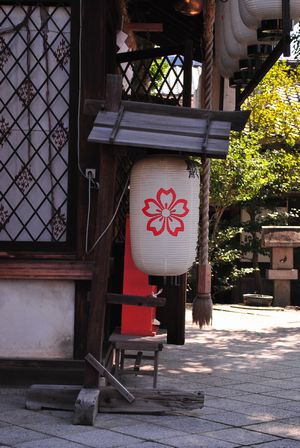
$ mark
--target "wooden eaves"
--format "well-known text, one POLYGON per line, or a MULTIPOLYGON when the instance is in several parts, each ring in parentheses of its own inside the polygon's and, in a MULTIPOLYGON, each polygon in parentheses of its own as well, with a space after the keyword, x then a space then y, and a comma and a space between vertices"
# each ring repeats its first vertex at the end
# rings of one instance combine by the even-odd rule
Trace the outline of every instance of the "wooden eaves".
POLYGON ((161 150, 182 152, 192 155, 204 155, 215 158, 223 158, 227 155, 229 143, 229 134, 231 130, 239 131, 243 130, 251 111, 234 111, 230 112, 203 110, 186 107, 177 107, 165 105, 138 102, 122 101, 118 113, 104 110, 98 112, 91 132, 88 138, 89 142, 103 143, 117 145, 125 145, 129 147, 137 147, 161 150))

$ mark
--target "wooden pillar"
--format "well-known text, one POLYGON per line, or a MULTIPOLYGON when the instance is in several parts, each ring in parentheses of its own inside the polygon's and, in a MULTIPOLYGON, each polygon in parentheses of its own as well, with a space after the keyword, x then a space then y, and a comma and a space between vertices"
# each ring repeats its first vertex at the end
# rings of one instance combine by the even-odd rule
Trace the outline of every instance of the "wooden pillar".
MULTIPOLYGON (((82 0, 82 9, 81 13, 82 19, 81 58, 81 94, 80 117, 79 158, 77 165, 78 192, 77 203, 77 258, 92 258, 85 255, 85 239, 87 208, 88 182, 84 175, 86 168, 92 168, 96 169, 96 180, 98 180, 101 174, 99 171, 100 163, 100 145, 88 143, 87 139, 92 127, 95 116, 85 114, 84 111, 86 100, 102 100, 105 98, 106 84, 106 77, 107 73, 116 73, 116 46, 115 42, 118 25, 118 13, 117 0, 82 0), (112 15, 115 19, 113 22, 112 15)), ((91 242, 95 233, 94 225, 96 217, 94 212, 97 201, 97 191, 93 189, 92 196, 91 225, 90 228, 91 242)))
MULTIPOLYGON (((166 308, 158 310, 158 318, 163 320, 163 324, 167 326, 167 343, 179 345, 183 345, 185 341, 185 316, 186 296, 187 274, 179 276, 179 286, 172 286, 164 287, 163 295, 167 298, 166 308)), ((193 42, 189 40, 185 42, 184 61, 184 76, 183 99, 183 107, 191 107, 192 72, 193 56, 193 42)))
MULTIPOLYGON (((103 145, 100 151, 100 160, 99 171, 101 174, 99 181, 99 189, 97 205, 97 214, 95 232, 96 241, 101 234, 103 236, 95 247, 94 252, 95 269, 93 277, 90 298, 90 307, 88 324, 87 347, 87 352, 92 354, 96 359, 102 361, 102 352, 104 333, 106 302, 105 296, 108 289, 108 284, 112 238, 112 226, 106 228, 114 212, 114 196, 117 167, 117 160, 114 149, 109 145, 103 145)), ((116 112, 119 108, 122 90, 122 78, 118 75, 108 75, 106 95, 105 109, 116 112)), ((84 387, 98 387, 99 373, 88 363, 85 370, 84 383, 84 387)))
POLYGON ((167 301, 165 309, 167 320, 167 343, 170 344, 183 345, 185 342, 185 315, 186 295, 187 275, 186 274, 179 276, 179 286, 171 286, 164 288, 163 296, 167 297, 167 301))
MULTIPOLYGON (((86 168, 96 168, 96 180, 99 184, 99 191, 93 191, 92 199, 90 237, 89 245, 90 247, 106 227, 112 216, 114 207, 114 186, 116 175, 116 159, 112 147, 92 144, 87 141, 95 117, 84 114, 84 106, 87 99, 101 100, 105 98, 107 73, 116 73, 116 33, 119 28, 120 8, 118 0, 82 0, 82 9, 81 13, 82 21, 81 62, 81 87, 79 157, 77 169, 78 181, 77 236, 77 258, 92 259, 95 263, 95 267, 91 285, 89 311, 87 322, 87 352, 91 353, 97 360, 101 360, 101 351, 103 340, 105 313, 105 294, 107 290, 111 245, 111 227, 105 234, 90 255, 85 254, 85 246, 88 182, 84 175, 86 168)), ((98 410, 99 382, 99 374, 87 363, 84 375, 84 386, 75 404, 75 410, 74 423, 92 424, 98 410)), ((83 319, 83 315, 76 318, 83 319)))
POLYGON ((163 286, 162 296, 166 298, 166 302, 165 306, 158 307, 156 315, 163 329, 167 329, 167 344, 184 345, 185 341, 185 317, 186 297, 187 275, 183 274, 176 279, 178 284, 171 286, 163 286))

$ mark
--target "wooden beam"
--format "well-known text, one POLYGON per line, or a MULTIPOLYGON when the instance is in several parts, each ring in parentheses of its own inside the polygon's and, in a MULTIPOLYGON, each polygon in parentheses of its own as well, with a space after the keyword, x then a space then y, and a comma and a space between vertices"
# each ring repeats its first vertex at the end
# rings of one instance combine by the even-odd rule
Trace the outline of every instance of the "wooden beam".
POLYGON ((135 401, 129 404, 111 387, 106 387, 101 390, 99 405, 99 412, 111 413, 140 414, 161 414, 161 415, 179 412, 186 412, 202 408, 204 401, 204 396, 201 392, 175 391, 175 389, 142 389, 136 388, 134 391, 135 397, 135 401))
POLYGON ((76 261, 58 261, 52 260, 48 261, 12 260, 0 260, 0 279, 41 279, 56 280, 60 279, 67 280, 91 280, 93 275, 94 266, 94 262, 76 261))
POLYGON ((137 32, 163 32, 163 23, 137 23, 134 22, 130 23, 125 23, 123 26, 123 31, 126 33, 130 31, 137 32))
POLYGON ((1 385, 28 386, 35 383, 47 382, 45 383, 68 384, 82 384, 85 364, 83 360, 49 360, 15 359, 8 359, 2 358, 0 361, 0 381, 1 385))
POLYGON ((83 111, 84 115, 91 116, 95 117, 99 111, 104 109, 105 101, 104 99, 86 99, 84 102, 84 109, 83 111))
POLYGON ((115 294, 110 293, 106 294, 106 304, 122 304, 139 306, 154 307, 158 307, 165 306, 166 302, 166 298, 149 296, 135 296, 131 295, 115 294))
POLYGON ((135 399, 134 395, 129 392, 127 388, 122 385, 102 364, 98 361, 89 353, 85 356, 85 360, 89 363, 90 363, 93 368, 107 379, 108 383, 112 386, 125 398, 127 402, 132 403, 135 399))
POLYGON ((177 54, 184 51, 184 45, 178 46, 172 46, 161 48, 159 47, 129 52, 119 53, 116 55, 118 63, 127 62, 143 59, 147 59, 165 56, 167 54, 171 55, 172 54, 177 54))

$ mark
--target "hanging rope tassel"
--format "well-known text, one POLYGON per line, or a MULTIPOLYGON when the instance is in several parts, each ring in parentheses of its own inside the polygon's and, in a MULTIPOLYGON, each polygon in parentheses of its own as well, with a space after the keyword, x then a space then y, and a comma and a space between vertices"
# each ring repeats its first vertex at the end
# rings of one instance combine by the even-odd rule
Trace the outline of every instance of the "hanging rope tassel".
POLYGON ((193 308, 192 313, 193 323, 197 323, 201 329, 205 325, 210 325, 212 322, 212 313, 213 303, 211 297, 210 289, 211 285, 211 267, 209 263, 205 265, 198 265, 197 280, 197 294, 193 302, 193 308))
MULTIPOLYGON (((197 293, 194 299, 192 313, 193 323, 197 323, 201 329, 204 325, 210 325, 212 321, 212 313, 213 305, 211 297, 211 267, 208 261, 209 229, 209 202, 210 180, 210 160, 204 157, 202 161, 202 203, 201 226, 201 234, 199 250, 200 254, 197 272, 197 293)), ((204 92, 204 108, 209 110, 212 109, 212 85, 213 63, 213 33, 215 17, 215 0, 207 0, 205 6, 205 11, 204 36, 205 46, 204 67, 202 81, 202 92, 204 92)))

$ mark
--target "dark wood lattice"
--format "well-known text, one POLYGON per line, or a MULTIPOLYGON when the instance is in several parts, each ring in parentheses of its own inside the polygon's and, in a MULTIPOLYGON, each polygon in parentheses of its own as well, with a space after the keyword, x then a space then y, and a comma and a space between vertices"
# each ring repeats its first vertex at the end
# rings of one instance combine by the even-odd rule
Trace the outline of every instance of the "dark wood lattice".
MULTIPOLYGON (((115 203, 115 207, 117 207, 123 193, 127 186, 131 168, 133 163, 131 159, 126 155, 118 155, 118 166, 116 180, 116 188, 115 203)), ((125 242, 125 225, 126 217, 129 212, 129 190, 127 189, 124 194, 122 201, 120 205, 116 219, 114 223, 114 242, 125 242)))
POLYGON ((29 4, 0 4, 0 83, 1 87, 0 106, 0 240, 8 242, 65 242, 67 237, 69 137, 69 97, 71 8, 63 4, 51 6, 46 2, 40 2, 35 5, 29 4))
MULTIPOLYGON (((182 106, 185 92, 185 73, 187 64, 191 64, 190 55, 185 55, 185 48, 180 48, 176 47, 167 49, 155 48, 132 52, 118 54, 119 70, 123 77, 124 99, 128 99, 135 101, 140 101, 170 104, 176 106, 182 106)), ((189 98, 191 94, 189 90, 189 98)))

